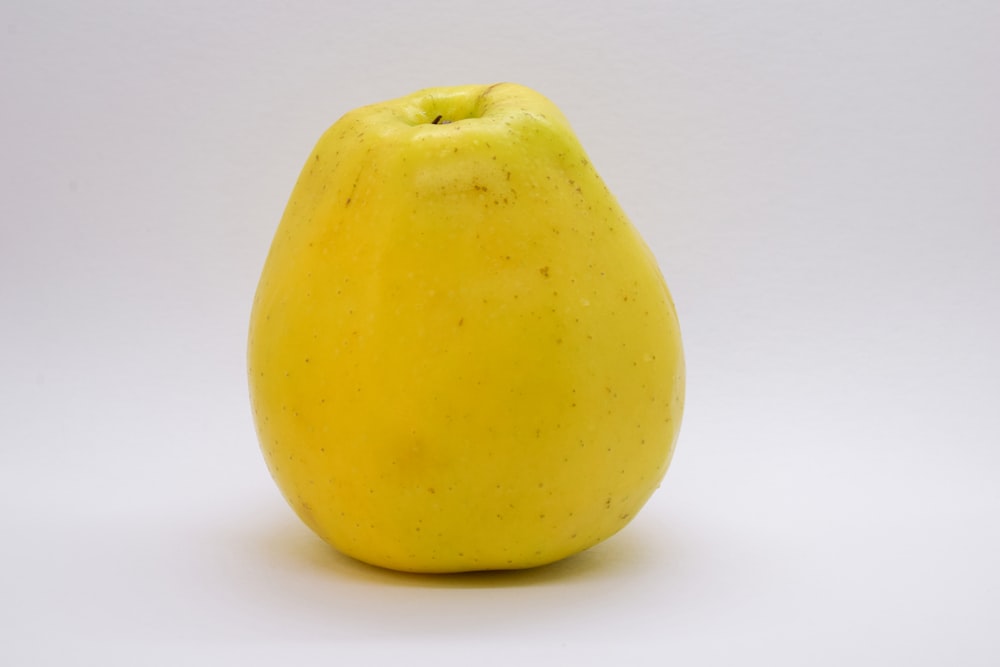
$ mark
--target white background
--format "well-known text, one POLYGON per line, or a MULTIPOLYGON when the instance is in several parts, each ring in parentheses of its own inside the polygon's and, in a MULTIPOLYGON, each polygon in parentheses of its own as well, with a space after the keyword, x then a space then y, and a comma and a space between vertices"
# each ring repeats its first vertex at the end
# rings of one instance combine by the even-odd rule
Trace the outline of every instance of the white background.
POLYGON ((1000 663, 1000 353, 1000 4, 993 2, 591 2, 420 2, 102 1, 83 3, 6 0, 0 12, 0 659, 3 665, 212 664, 528 664, 817 665, 995 665, 1000 663), (662 488, 625 532, 589 552, 548 568, 520 573, 422 577, 371 569, 333 553, 297 521, 271 482, 256 443, 248 406, 244 360, 249 307, 268 245, 301 165, 323 129, 351 108, 432 86, 513 80, 538 89, 564 109, 595 164, 660 260, 680 313, 689 368, 688 405, 676 458, 662 488))

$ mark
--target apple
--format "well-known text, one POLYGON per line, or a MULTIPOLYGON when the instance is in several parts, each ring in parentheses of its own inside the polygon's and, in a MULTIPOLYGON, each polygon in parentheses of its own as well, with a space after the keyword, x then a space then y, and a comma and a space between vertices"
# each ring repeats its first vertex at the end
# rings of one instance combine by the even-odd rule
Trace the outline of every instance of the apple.
POLYGON ((633 519, 659 485, 670 462, 681 420, 684 392, 684 363, 675 307, 654 257, 601 179, 559 109, 542 95, 519 84, 504 83, 428 89, 347 113, 323 134, 300 174, 269 250, 252 308, 248 347, 249 387, 262 454, 277 485, 302 521, 339 551, 367 563, 403 571, 436 572, 524 568, 557 561, 604 541, 633 519))

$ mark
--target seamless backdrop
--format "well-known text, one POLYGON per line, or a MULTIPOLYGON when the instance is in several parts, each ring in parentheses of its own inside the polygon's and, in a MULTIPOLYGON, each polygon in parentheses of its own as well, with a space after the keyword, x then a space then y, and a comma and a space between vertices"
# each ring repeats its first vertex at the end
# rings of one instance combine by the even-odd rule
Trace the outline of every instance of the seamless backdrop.
POLYGON ((289 663, 509 664, 513 659, 603 664, 625 660, 690 665, 993 665, 1000 661, 1000 455, 998 449, 1000 289, 1000 5, 993 2, 595 2, 241 2, 5 1, 0 7, 0 660, 4 665, 289 663), (259 270, 297 172, 319 134, 348 109, 429 86, 514 80, 544 92, 565 111, 593 162, 660 260, 681 318, 688 362, 688 406, 674 463, 660 491, 626 531, 588 553, 552 567, 518 574, 413 578, 364 567, 330 552, 298 523, 267 476, 251 424, 244 369, 247 317, 259 270))

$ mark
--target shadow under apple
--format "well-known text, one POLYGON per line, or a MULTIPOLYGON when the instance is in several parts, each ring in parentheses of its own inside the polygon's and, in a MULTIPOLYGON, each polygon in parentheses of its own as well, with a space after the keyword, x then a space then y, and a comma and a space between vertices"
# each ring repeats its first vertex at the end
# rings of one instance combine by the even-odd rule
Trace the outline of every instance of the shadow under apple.
POLYGON ((215 545, 224 547, 224 556, 206 562, 206 594, 242 611, 228 619, 237 635, 250 639, 261 636, 292 641, 363 641, 386 638, 413 639, 476 639, 512 636, 549 639, 581 627, 625 628, 650 622, 637 600, 654 600, 661 612, 670 614, 682 590, 690 586, 689 576, 699 550, 697 534, 660 512, 647 512, 615 536, 590 549, 559 562, 531 569, 443 574, 413 574, 374 567, 344 556, 318 538, 284 508, 268 504, 231 521, 215 545))
POLYGON ((643 539, 640 529, 634 526, 583 552, 550 564, 526 569, 476 571, 455 573, 414 573, 391 570, 370 565, 341 554, 291 518, 268 526, 256 536, 258 546, 270 562, 277 566, 362 582, 388 585, 430 588, 489 588, 549 585, 583 579, 614 577, 670 562, 658 552, 662 545, 643 539))

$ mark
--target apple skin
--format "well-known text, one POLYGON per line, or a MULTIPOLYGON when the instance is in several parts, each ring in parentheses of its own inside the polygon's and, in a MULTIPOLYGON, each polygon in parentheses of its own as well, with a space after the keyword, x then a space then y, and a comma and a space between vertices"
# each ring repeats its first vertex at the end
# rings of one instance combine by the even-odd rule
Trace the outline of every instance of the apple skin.
POLYGON ((505 83, 429 89, 348 113, 325 132, 305 164, 270 248, 253 304, 248 345, 248 372, 252 407, 260 445, 273 478, 298 517, 334 548, 360 561, 401 571, 438 572, 525 568, 553 562, 589 548, 619 531, 633 518, 660 484, 674 451, 684 400, 684 363, 676 311, 654 257, 596 172, 562 114, 547 98, 523 86, 505 83))

